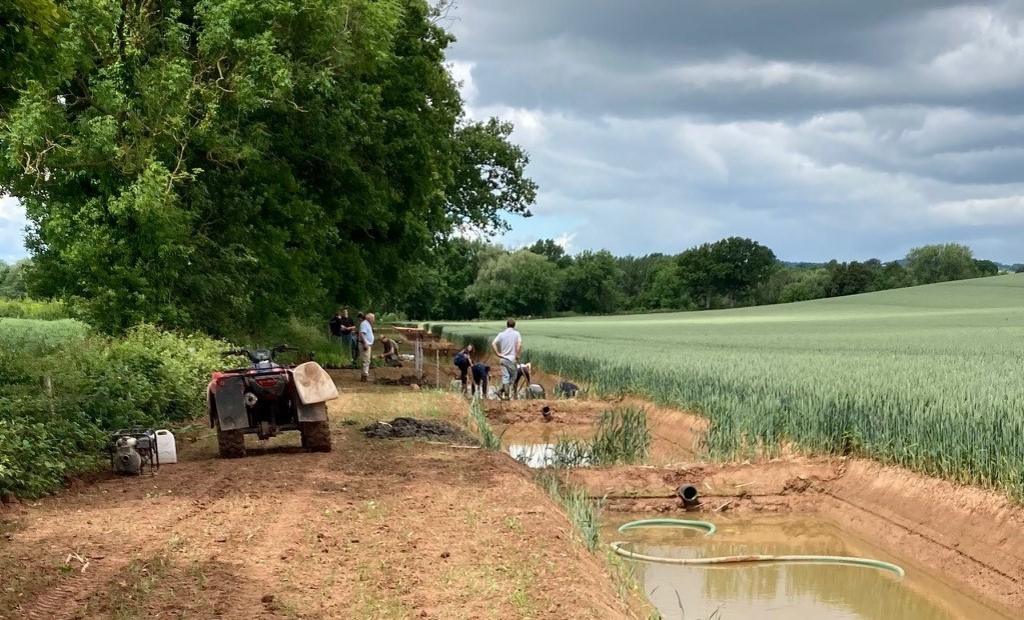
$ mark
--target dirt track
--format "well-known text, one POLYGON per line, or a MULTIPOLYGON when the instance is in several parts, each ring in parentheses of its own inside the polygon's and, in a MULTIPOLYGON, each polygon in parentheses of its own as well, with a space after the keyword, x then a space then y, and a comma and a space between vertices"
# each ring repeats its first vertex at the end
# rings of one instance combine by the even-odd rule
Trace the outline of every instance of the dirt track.
POLYGON ((297 436, 285 436, 242 460, 217 460, 213 437, 205 431, 195 443, 178 446, 184 462, 165 468, 155 477, 101 479, 34 504, 0 510, 0 618, 181 617, 497 618, 530 617, 630 617, 603 563, 574 541, 571 526, 559 508, 532 482, 524 469, 502 454, 411 440, 366 440, 356 429, 365 422, 402 415, 431 417, 466 405, 453 396, 375 389, 361 393, 346 392, 331 405, 335 450, 329 454, 301 453, 297 436))
MULTIPOLYGON (((299 449, 297 436, 280 437, 241 461, 218 460, 212 433, 200 430, 194 443, 178 443, 184 461, 150 478, 104 478, 31 505, 0 509, 0 618, 183 617, 498 618, 611 618, 644 615, 643 604, 623 602, 602 558, 582 551, 562 510, 533 483, 527 470, 504 454, 419 440, 367 439, 357 430, 366 423, 403 416, 459 422, 466 416, 466 402, 456 396, 395 385, 354 383, 354 372, 332 371, 345 389, 331 407, 335 451, 329 454, 306 454, 299 449)), ((566 477, 607 501, 606 511, 679 513, 675 487, 684 482, 699 485, 706 513, 814 513, 822 516, 999 607, 1015 618, 1024 611, 1024 510, 999 495, 860 460, 789 457, 767 462, 719 465, 692 461, 704 422, 684 412, 647 405, 653 438, 651 465, 573 470, 566 477)), ((526 441, 548 441, 560 435, 587 435, 604 409, 624 403, 550 401, 556 412, 551 423, 539 420, 540 401, 487 404, 487 415, 498 429, 526 441)), ((397 380, 404 369, 380 369, 378 375, 397 380)), ((442 386, 451 376, 442 370, 442 386)))

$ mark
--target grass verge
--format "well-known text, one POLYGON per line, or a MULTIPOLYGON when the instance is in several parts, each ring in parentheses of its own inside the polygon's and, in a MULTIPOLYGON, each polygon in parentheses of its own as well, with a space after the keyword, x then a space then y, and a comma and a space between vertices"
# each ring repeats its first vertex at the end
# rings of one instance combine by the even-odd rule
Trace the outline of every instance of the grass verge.
POLYGON ((475 397, 470 405, 469 414, 469 426, 479 436, 481 445, 486 449, 493 450, 501 450, 501 437, 494 432, 487 419, 479 398, 475 397))
POLYGON ((556 470, 542 469, 536 474, 536 482, 548 495, 564 508, 577 534, 579 540, 589 552, 596 553, 603 548, 603 554, 619 598, 633 609, 639 606, 645 607, 650 619, 661 619, 660 615, 647 604, 641 586, 636 577, 635 565, 625 561, 614 553, 609 547, 603 547, 600 532, 600 519, 604 501, 592 499, 583 488, 567 484, 561 478, 556 470))

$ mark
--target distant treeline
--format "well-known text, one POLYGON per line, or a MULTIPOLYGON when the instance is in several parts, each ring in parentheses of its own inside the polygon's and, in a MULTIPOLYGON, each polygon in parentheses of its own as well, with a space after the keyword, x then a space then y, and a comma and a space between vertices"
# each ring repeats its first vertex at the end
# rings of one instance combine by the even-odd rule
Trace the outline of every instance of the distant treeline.
POLYGON ((884 262, 880 260, 796 264, 780 262, 771 249, 750 239, 733 237, 691 248, 677 255, 614 256, 608 251, 586 251, 570 256, 553 239, 540 240, 528 248, 512 251, 484 242, 455 238, 437 246, 430 259, 417 268, 415 284, 406 290, 398 310, 413 319, 464 319, 571 314, 604 314, 645 311, 710 309, 781 303, 842 296, 916 285, 994 275, 1006 268, 992 261, 975 259, 971 248, 957 243, 928 245, 912 249, 903 260, 884 262))
POLYGON ((19 299, 25 297, 27 291, 25 279, 25 271, 30 262, 27 258, 12 264, 8 264, 0 259, 0 298, 5 299, 19 299))

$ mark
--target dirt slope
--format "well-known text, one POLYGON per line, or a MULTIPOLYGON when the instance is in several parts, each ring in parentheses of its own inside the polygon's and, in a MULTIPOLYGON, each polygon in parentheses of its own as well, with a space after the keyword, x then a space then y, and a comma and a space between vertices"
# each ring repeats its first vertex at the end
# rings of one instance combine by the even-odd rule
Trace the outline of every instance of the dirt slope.
POLYGON ((298 436, 285 437, 243 460, 226 461, 215 458, 215 442, 207 432, 194 445, 178 445, 184 462, 164 468, 155 478, 107 478, 34 504, 0 510, 0 618, 184 617, 497 618, 629 618, 630 610, 619 600, 603 563, 576 544, 567 518, 507 455, 411 440, 369 440, 356 430, 363 422, 403 415, 429 417, 462 404, 449 396, 400 392, 396 390, 345 394, 331 406, 336 451, 329 454, 306 454, 297 449, 298 436))

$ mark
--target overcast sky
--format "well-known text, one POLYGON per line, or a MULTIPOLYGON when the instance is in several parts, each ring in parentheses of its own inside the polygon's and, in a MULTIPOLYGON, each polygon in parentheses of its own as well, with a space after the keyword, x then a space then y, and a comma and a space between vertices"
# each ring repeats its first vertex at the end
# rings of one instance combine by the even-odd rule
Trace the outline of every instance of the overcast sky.
POLYGON ((914 245, 955 240, 969 244, 979 256, 1009 262, 1024 261, 1024 0, 976 4, 915 0, 651 0, 460 0, 450 24, 459 40, 448 54, 474 117, 497 115, 516 123, 515 139, 531 152, 530 173, 542 186, 532 220, 515 220, 505 243, 518 246, 543 236, 568 240, 571 251, 606 247, 616 253, 676 252, 695 244, 733 235, 749 236, 766 244, 787 260, 898 258, 914 245))
MULTIPOLYGON (((518 246, 544 236, 566 240, 571 251, 606 248, 618 253, 676 252, 702 242, 737 234, 758 239, 786 260, 898 258, 914 245, 946 241, 968 242, 979 256, 1012 263, 1024 258, 1024 0, 977 4, 916 0, 461 0, 446 23, 460 39, 448 54, 474 117, 497 115, 516 123, 515 139, 531 153, 530 173, 541 186, 534 219, 516 219, 505 243, 518 246)), ((22 257, 23 214, 15 201, 0 197, 0 260, 22 257)))

